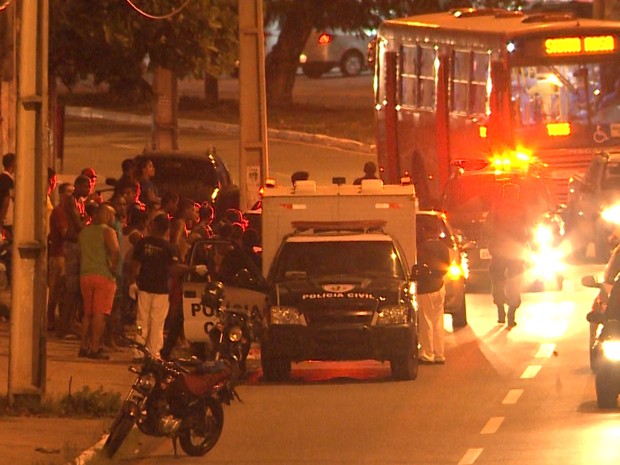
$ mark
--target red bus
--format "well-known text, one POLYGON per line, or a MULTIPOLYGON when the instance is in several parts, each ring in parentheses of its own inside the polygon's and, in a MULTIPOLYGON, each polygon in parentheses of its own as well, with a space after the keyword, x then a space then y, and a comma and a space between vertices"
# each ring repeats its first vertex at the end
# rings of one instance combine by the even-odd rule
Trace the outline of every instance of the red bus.
POLYGON ((615 81, 620 78, 620 22, 576 18, 572 13, 525 13, 498 9, 459 9, 451 11, 384 21, 379 29, 375 45, 376 60, 374 80, 378 159, 385 182, 396 183, 408 172, 416 188, 422 208, 439 208, 442 193, 453 166, 465 166, 468 160, 488 160, 499 155, 525 153, 546 165, 547 175, 552 178, 551 189, 558 202, 565 201, 568 191, 568 178, 582 171, 596 152, 620 146, 620 95, 614 100, 615 81))

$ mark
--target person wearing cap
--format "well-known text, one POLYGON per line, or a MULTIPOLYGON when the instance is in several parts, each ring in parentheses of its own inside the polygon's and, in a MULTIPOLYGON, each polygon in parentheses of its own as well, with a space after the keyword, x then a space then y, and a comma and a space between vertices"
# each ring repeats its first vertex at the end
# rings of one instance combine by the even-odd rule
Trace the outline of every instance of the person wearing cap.
POLYGON ((90 181, 90 189, 89 194, 84 202, 87 204, 94 202, 97 204, 101 204, 103 202, 103 198, 100 192, 96 192, 95 188, 97 181, 97 174, 93 168, 88 167, 83 169, 81 174, 87 177, 90 181))
POLYGON ((354 180, 353 185, 361 185, 362 180, 371 179, 380 179, 376 176, 377 168, 375 163, 371 161, 367 161, 363 167, 364 175, 354 180))

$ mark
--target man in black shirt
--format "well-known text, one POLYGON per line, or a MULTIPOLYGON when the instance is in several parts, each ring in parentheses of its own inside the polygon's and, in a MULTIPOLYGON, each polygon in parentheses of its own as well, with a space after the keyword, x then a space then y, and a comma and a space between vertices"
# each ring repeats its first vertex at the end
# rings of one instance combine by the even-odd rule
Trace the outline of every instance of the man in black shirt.
POLYGON ((438 234, 430 225, 424 225, 421 229, 420 237, 418 237, 417 254, 419 274, 417 285, 417 294, 419 313, 419 335, 420 351, 419 356, 422 364, 445 364, 444 343, 444 327, 443 322, 445 291, 443 279, 448 270, 450 263, 450 251, 447 245, 439 239, 438 234))

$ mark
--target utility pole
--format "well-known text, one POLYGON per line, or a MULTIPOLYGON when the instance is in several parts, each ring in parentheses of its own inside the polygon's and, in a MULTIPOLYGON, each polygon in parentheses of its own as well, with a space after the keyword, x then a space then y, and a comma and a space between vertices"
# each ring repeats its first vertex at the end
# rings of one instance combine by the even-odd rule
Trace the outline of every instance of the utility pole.
POLYGON ((31 397, 39 399, 45 393, 46 353, 46 334, 44 313, 46 304, 46 261, 45 244, 46 212, 45 208, 47 176, 46 169, 48 146, 48 68, 49 0, 22 0, 16 4, 20 7, 17 101, 17 127, 14 217, 12 303, 10 319, 10 337, 8 387, 9 401, 13 404, 18 397, 31 397))
POLYGON ((240 207, 242 211, 251 207, 259 198, 259 190, 268 174, 267 117, 265 82, 265 64, 263 18, 263 0, 239 0, 239 40, 240 58, 239 81, 240 94, 239 98, 240 120, 240 155, 239 168, 240 190, 240 207))

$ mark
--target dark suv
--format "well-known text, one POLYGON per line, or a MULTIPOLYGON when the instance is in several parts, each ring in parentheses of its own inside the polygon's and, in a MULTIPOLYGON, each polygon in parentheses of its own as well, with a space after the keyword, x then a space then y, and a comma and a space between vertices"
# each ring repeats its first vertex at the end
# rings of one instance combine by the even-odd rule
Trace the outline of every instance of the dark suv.
POLYGON ((567 229, 575 251, 578 258, 584 258, 589 244, 593 241, 596 259, 602 263, 608 260, 611 248, 609 239, 613 231, 612 224, 605 219, 605 211, 620 202, 620 153, 613 153, 603 152, 595 155, 591 161, 584 175, 575 175, 571 180, 566 215, 567 229))
POLYGON ((144 157, 152 160, 155 168, 155 174, 153 181, 160 193, 171 192, 177 193, 180 198, 186 197, 198 202, 209 200, 215 203, 216 216, 220 216, 229 208, 239 208, 239 188, 233 183, 228 168, 221 158, 216 154, 214 148, 202 153, 176 152, 146 152, 135 158, 144 157))
POLYGON ((485 222, 494 200, 501 197, 503 184, 516 183, 520 188, 520 198, 536 221, 532 228, 540 224, 546 225, 554 236, 554 243, 558 242, 564 233, 564 223, 555 210, 544 178, 527 172, 497 173, 492 169, 486 168, 479 170, 457 170, 449 180, 444 194, 442 207, 452 226, 464 238, 464 248, 467 253, 469 275, 468 285, 488 283, 488 269, 491 258, 488 247, 489 238, 485 222))

